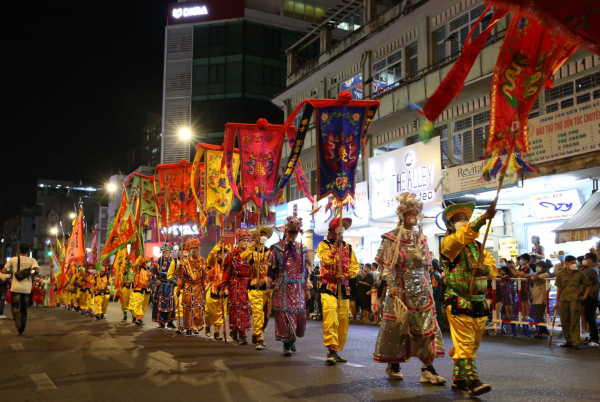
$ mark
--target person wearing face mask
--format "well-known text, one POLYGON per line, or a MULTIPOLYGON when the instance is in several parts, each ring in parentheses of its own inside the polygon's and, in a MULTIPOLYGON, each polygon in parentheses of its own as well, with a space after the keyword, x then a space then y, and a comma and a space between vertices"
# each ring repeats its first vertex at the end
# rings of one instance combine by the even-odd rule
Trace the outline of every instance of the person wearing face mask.
POLYGON ((408 362, 412 356, 418 358, 422 362, 420 382, 441 385, 446 384, 446 379, 438 375, 433 365, 434 359, 445 356, 445 350, 439 326, 437 322, 432 285, 427 279, 431 260, 426 237, 417 227, 423 204, 417 199, 415 194, 405 192, 395 198, 400 203, 396 211, 399 221, 397 228, 383 235, 381 244, 375 259, 383 268, 383 274, 389 289, 383 312, 383 317, 376 343, 374 354, 374 361, 387 364, 386 373, 389 379, 404 380, 400 370, 400 363, 408 362))
POLYGON ((283 356, 289 356, 296 351, 295 340, 304 336, 306 328, 306 301, 310 296, 309 272, 312 268, 312 264, 309 258, 308 251, 302 244, 296 241, 298 234, 302 232, 302 218, 297 217, 297 208, 295 204, 293 215, 288 217, 284 228, 284 239, 272 247, 268 264, 267 285, 269 289, 273 289, 273 304, 275 312, 275 340, 283 342, 283 356))
MULTIPOLYGON (((512 269, 512 272, 515 277, 522 278, 519 299, 521 307, 521 311, 523 312, 523 320, 528 321, 530 318, 531 310, 529 281, 532 277, 535 269, 535 264, 532 269, 530 262, 532 257, 526 253, 519 257, 519 269, 512 269)), ((526 336, 529 337, 529 336, 526 332, 526 336)))
POLYGON ((133 293, 130 297, 130 304, 129 308, 137 319, 133 322, 137 325, 145 325, 143 321, 150 299, 150 289, 149 289, 152 276, 150 269, 152 264, 152 259, 148 257, 143 257, 139 256, 133 266, 133 270, 135 275, 134 280, 133 293))
POLYGON ((555 264, 554 263, 553 270, 551 276, 555 278, 559 271, 567 267, 566 263, 565 262, 565 252, 561 250, 562 251, 559 251, 556 257, 559 261, 559 263, 555 264))
MULTIPOLYGON (((550 277, 547 271, 547 264, 543 261, 538 261, 536 265, 536 272, 531 275, 531 283, 533 310, 535 321, 541 323, 545 323, 546 301, 546 294, 547 288, 546 283, 547 283, 546 279, 550 277)), ((537 339, 547 339, 549 334, 548 327, 543 325, 537 326, 538 334, 533 337, 537 339)))
POLYGON ((229 289, 228 290, 229 331, 233 342, 237 342, 241 345, 247 345, 246 332, 251 330, 250 315, 251 311, 247 288, 251 275, 251 265, 247 262, 241 259, 241 255, 248 247, 252 234, 246 229, 238 229, 235 234, 237 244, 231 253, 227 254, 224 264, 224 270, 220 287, 219 297, 224 297, 225 289, 229 289))
POLYGON ((585 301, 591 292, 592 284, 588 278, 582 271, 578 270, 575 257, 571 256, 567 256, 565 260, 569 264, 569 269, 565 269, 559 272, 556 278, 555 286, 557 287, 557 293, 556 298, 560 315, 562 329, 565 340, 561 347, 580 349, 580 314, 581 302, 585 301), (585 293, 581 295, 581 288, 585 286, 585 293))
POLYGON ((589 338, 582 342, 592 347, 598 347, 599 343, 599 337, 596 319, 600 296, 600 289, 599 282, 600 274, 597 265, 598 257, 592 253, 587 253, 584 257, 581 270, 586 277, 590 280, 592 286, 588 296, 583 302, 585 319, 589 326, 589 338))
POLYGON ((270 251, 264 245, 272 235, 272 228, 265 226, 258 226, 252 237, 253 241, 245 251, 240 254, 240 258, 251 265, 250 274, 251 278, 248 284, 248 296, 252 312, 253 328, 252 343, 256 345, 256 350, 263 350, 265 346, 263 334, 264 328, 268 322, 270 294, 266 287, 268 267, 268 263, 270 251))
POLYGON ((336 217, 330 221, 327 238, 319 243, 317 251, 318 256, 322 263, 320 271, 321 282, 320 286, 321 300, 323 311, 323 344, 327 349, 326 364, 347 363, 347 360, 339 356, 338 352, 343 351, 347 336, 349 321, 349 302, 350 296, 349 279, 357 277, 360 266, 350 244, 343 240, 344 231, 351 227, 352 222, 351 218, 342 218, 336 217), (340 257, 342 262, 340 265, 340 257))
POLYGON ((112 284, 112 280, 111 276, 107 272, 107 266, 101 266, 100 273, 95 278, 93 286, 94 302, 94 315, 97 320, 104 319, 104 315, 106 314, 108 306, 108 300, 110 296, 110 285, 112 284))
POLYGON ((454 363, 453 380, 452 388, 469 391, 470 396, 477 396, 490 391, 492 386, 480 381, 475 360, 475 354, 479 347, 489 313, 489 306, 485 298, 487 291, 487 280, 496 277, 498 272, 494 258, 485 248, 481 266, 478 266, 481 246, 476 240, 487 221, 493 219, 496 213, 494 200, 485 213, 469 223, 475 207, 475 203, 457 204, 451 205, 444 209, 442 216, 448 230, 440 245, 440 256, 446 275, 446 290, 445 297, 447 314, 454 346, 449 353, 454 363), (474 279, 474 285, 472 293, 469 285, 474 279))
POLYGON ((205 289, 208 283, 207 272, 207 265, 205 259, 200 255, 201 245, 198 239, 192 238, 186 241, 186 247, 189 252, 188 256, 182 260, 177 269, 175 274, 178 278, 177 288, 180 293, 182 314, 181 319, 182 323, 181 328, 186 331, 186 337, 192 336, 192 332, 198 332, 204 328, 205 289))
POLYGON ((538 262, 536 261, 541 261, 545 259, 545 251, 544 247, 540 244, 540 237, 536 235, 535 235, 531 237, 532 249, 530 254, 531 258, 530 264, 534 264, 538 262))

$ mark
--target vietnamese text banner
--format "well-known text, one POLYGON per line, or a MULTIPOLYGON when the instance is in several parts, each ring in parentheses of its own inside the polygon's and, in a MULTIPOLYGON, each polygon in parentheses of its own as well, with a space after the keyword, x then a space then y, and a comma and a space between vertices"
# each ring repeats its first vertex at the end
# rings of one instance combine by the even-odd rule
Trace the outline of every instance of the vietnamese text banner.
MULTIPOLYGON (((480 180, 486 161, 479 161, 455 167, 447 168, 442 171, 443 199, 451 199, 469 195, 473 195, 489 191, 496 191, 500 176, 492 177, 491 181, 485 181, 480 180)), ((502 188, 509 188, 517 185, 518 175, 509 168, 506 173, 502 188)))

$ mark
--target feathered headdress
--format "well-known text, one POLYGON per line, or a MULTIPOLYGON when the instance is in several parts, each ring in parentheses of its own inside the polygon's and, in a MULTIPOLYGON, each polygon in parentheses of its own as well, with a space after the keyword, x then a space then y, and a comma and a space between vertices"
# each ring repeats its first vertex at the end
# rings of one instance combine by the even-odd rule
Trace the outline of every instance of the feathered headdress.
POLYGON ((415 194, 409 192, 405 192, 395 197, 399 204, 396 211, 397 215, 399 216, 402 221, 403 215, 408 211, 413 210, 417 211, 417 214, 421 214, 423 207, 423 205, 421 201, 417 199, 415 194))
POLYGON ((293 231, 303 233, 302 227, 302 225, 303 227, 302 218, 297 215, 298 210, 297 208, 297 204, 294 204, 293 209, 293 215, 287 217, 286 222, 284 228, 284 232, 293 231))

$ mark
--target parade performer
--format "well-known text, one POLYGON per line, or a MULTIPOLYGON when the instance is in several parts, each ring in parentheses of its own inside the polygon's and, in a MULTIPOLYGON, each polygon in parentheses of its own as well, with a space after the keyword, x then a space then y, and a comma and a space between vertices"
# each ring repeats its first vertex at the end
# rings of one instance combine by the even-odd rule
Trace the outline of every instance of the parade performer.
POLYGON ((415 229, 424 205, 417 199, 415 194, 405 192, 395 198, 400 203, 396 211, 399 217, 399 226, 392 231, 382 235, 382 242, 375 259, 383 269, 383 278, 387 283, 389 290, 383 313, 383 321, 380 327, 374 354, 374 361, 387 364, 386 372, 390 379, 403 379, 400 369, 400 363, 408 362, 411 357, 418 357, 422 362, 420 383, 443 384, 447 382, 444 378, 437 375, 432 363, 435 358, 444 356, 444 347, 440 330, 436 318, 435 304, 432 287, 428 279, 431 262, 426 236, 415 229))
POLYGON ((246 229, 238 229, 236 233, 236 239, 237 245, 227 256, 225 260, 223 276, 219 296, 223 298, 226 287, 228 290, 229 322, 230 335, 233 341, 243 345, 247 345, 246 332, 251 329, 250 318, 250 309, 247 286, 250 280, 250 275, 251 265, 242 260, 240 255, 247 249, 252 234, 246 229))
POLYGON ((135 275, 133 291, 130 297, 129 309, 134 315, 136 319, 134 323, 138 325, 145 325, 143 321, 149 302, 150 296, 150 288, 149 290, 152 275, 150 271, 152 259, 148 257, 143 257, 139 256, 133 266, 133 270, 135 275))
POLYGON ((85 272, 82 267, 77 267, 76 263, 71 263, 69 276, 70 278, 67 287, 69 294, 67 298, 70 309, 75 312, 79 312, 79 302, 81 290, 80 288, 81 282, 85 276, 85 272))
POLYGON ((270 252, 264 245, 271 236, 273 232, 272 228, 265 226, 258 226, 252 237, 253 242, 245 251, 240 254, 240 258, 251 265, 250 274, 250 281, 248 285, 248 297, 252 312, 253 328, 252 343, 256 345, 256 350, 263 350, 265 346, 263 331, 270 312, 268 308, 270 297, 270 292, 267 288, 267 277, 269 257, 270 252))
POLYGON ((173 260, 172 255, 173 247, 170 243, 166 243, 161 246, 162 255, 158 261, 158 265, 153 268, 153 274, 158 280, 156 289, 154 293, 152 315, 152 321, 160 323, 158 329, 164 330, 166 323, 169 328, 175 328, 172 321, 175 317, 174 281, 167 279, 168 271, 173 260))
POLYGON ((357 276, 360 266, 350 244, 343 241, 343 234, 351 225, 353 221, 349 218, 344 218, 340 226, 340 218, 336 217, 330 221, 327 239, 319 243, 317 253, 322 264, 320 270, 321 281, 320 288, 323 313, 323 327, 324 345, 328 350, 326 361, 331 365, 338 363, 344 363, 348 361, 339 356, 338 352, 343 350, 346 340, 349 322, 349 304, 350 292, 348 281, 357 276), (342 262, 340 265, 340 253, 342 262))
POLYGON ((205 288, 207 283, 206 261, 199 254, 201 248, 199 239, 191 238, 186 243, 186 248, 189 252, 189 255, 181 261, 175 273, 178 278, 178 291, 181 295, 182 327, 188 337, 192 335, 192 331, 196 332, 201 330, 204 326, 205 288))
POLYGON ((302 218, 297 217, 297 209, 294 205, 294 215, 288 217, 284 228, 285 238, 272 247, 269 261, 268 280, 268 287, 273 289, 273 303, 275 311, 275 339, 283 343, 283 352, 285 356, 289 356, 296 351, 295 339, 304 336, 306 327, 306 300, 310 297, 309 288, 309 272, 312 268, 307 249, 300 243, 295 241, 298 235, 302 230, 302 218))
POLYGON ((172 260, 169 268, 167 274, 167 280, 171 281, 175 284, 173 292, 174 296, 175 308, 175 318, 177 322, 177 327, 176 334, 183 334, 181 322, 182 318, 181 293, 178 291, 179 287, 177 286, 178 278, 175 273, 179 266, 183 258, 187 257, 187 247, 188 246, 184 245, 180 252, 179 246, 175 245, 173 248, 174 259, 172 260))
POLYGON ((80 296, 79 303, 81 310, 82 315, 87 316, 94 317, 94 297, 92 289, 96 277, 98 273, 94 264, 89 264, 89 263, 85 265, 85 275, 81 283, 81 292, 80 296))
POLYGON ((111 276, 108 272, 107 267, 103 265, 100 269, 100 273, 95 277, 93 286, 92 290, 94 295, 94 315, 97 320, 104 319, 104 315, 106 314, 108 306, 108 302, 110 297, 110 285, 112 284, 112 280, 111 276))
POLYGON ((214 326, 214 340, 223 340, 220 334, 220 330, 223 325, 226 314, 227 304, 226 300, 227 296, 227 288, 223 298, 219 298, 219 287, 222 281, 223 270, 222 265, 223 246, 224 246, 222 238, 210 252, 207 261, 208 277, 209 285, 206 294, 205 317, 205 332, 207 337, 211 337, 211 326, 214 326))
MULTIPOLYGON (((132 299, 133 287, 135 279, 135 273, 133 269, 133 265, 129 259, 124 254, 121 262, 120 260, 121 282, 121 289, 120 287, 121 296, 120 297, 121 309, 123 313, 123 318, 120 322, 127 322, 127 312, 130 311, 130 304, 132 303, 132 299)), ((132 321, 134 324, 137 319, 134 313, 132 311, 132 321)))
POLYGON ((475 361, 476 352, 479 347, 489 312, 489 307, 485 298, 487 287, 487 279, 495 278, 498 273, 494 257, 485 248, 481 268, 478 264, 481 244, 476 241, 485 222, 495 217, 495 201, 485 213, 473 221, 469 222, 475 208, 475 202, 463 204, 455 204, 448 207, 443 211, 442 216, 447 228, 446 234, 440 244, 440 254, 442 265, 446 274, 446 287, 445 298, 448 320, 454 347, 448 352, 454 362, 453 381, 453 388, 468 390, 472 397, 491 391, 491 386, 480 381, 475 361), (472 280, 475 280, 472 293, 469 287, 472 280))

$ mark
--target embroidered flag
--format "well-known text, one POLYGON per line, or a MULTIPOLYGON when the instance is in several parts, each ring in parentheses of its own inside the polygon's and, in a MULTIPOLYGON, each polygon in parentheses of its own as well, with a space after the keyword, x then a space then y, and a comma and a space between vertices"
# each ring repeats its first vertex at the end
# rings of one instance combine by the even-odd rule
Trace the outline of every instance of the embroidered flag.
MULTIPOLYGON (((302 164, 299 158, 295 166, 295 170, 296 180, 298 186, 304 193, 311 203, 313 205, 315 201, 310 192, 306 178, 302 168, 302 164)), ((290 150, 293 150, 296 133, 296 128, 292 126, 294 130, 288 130, 288 142, 290 150)))
POLYGON ((535 20, 516 14, 512 19, 498 57, 492 81, 490 119, 490 130, 486 144, 485 157, 490 159, 483 170, 484 178, 489 179, 508 164, 517 172, 536 170, 527 162, 529 151, 528 120, 532 108, 545 84, 559 67, 578 49, 576 44, 569 42, 567 37, 544 28, 535 20), (500 163, 505 154, 504 163, 500 163))
POLYGON ((155 198, 154 197, 154 177, 147 176, 136 173, 133 173, 134 177, 133 188, 138 188, 137 195, 140 201, 139 207, 140 209, 140 218, 149 218, 158 216, 155 198), (136 178, 138 182, 136 186, 136 178))
POLYGON ((136 231, 131 212, 128 207, 129 205, 129 201, 126 189, 123 189, 121 203, 116 216, 109 226, 105 245, 99 260, 101 262, 105 258, 116 253, 119 250, 123 248, 132 241, 134 236, 136 235, 136 231))
MULTIPOLYGON (((207 149, 205 162, 206 170, 205 210, 206 214, 213 209, 221 214, 228 214, 232 206, 233 194, 232 187, 228 184, 232 182, 228 180, 226 169, 221 170, 221 166, 223 157, 223 151, 207 149)), ((234 152, 233 155, 232 173, 232 177, 236 177, 238 172, 239 164, 239 154, 234 152)))
POLYGON ((97 237, 97 229, 94 229, 94 234, 91 246, 91 250, 88 256, 87 262, 91 264, 97 264, 98 260, 98 256, 97 237))
POLYGON ((67 246, 65 254, 66 256, 66 262, 70 263, 75 262, 86 262, 86 253, 84 239, 85 235, 83 221, 83 212, 84 211, 80 210, 75 221, 72 232, 67 243, 67 246))
POLYGON ((160 192, 158 196, 158 210, 161 216, 162 226, 166 227, 177 223, 182 225, 197 222, 196 211, 196 205, 191 187, 191 177, 192 163, 182 160, 176 164, 162 164, 157 166, 156 169, 158 176, 160 192))

